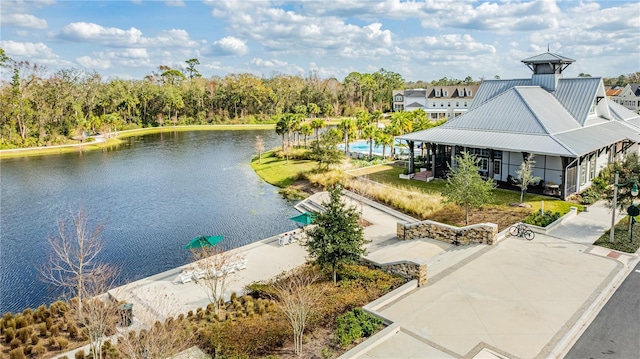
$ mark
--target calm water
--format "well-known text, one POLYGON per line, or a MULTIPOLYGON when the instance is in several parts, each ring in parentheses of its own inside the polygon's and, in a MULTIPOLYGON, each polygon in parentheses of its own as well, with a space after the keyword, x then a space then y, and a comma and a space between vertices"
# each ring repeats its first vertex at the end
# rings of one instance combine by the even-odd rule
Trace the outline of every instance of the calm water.
POLYGON ((56 234, 58 219, 81 207, 89 214, 91 224, 104 223, 102 260, 121 265, 123 280, 134 280, 182 265, 188 261, 188 254, 182 247, 194 236, 205 234, 224 235, 226 247, 238 247, 295 228, 295 223, 287 218, 297 214, 292 205, 277 194, 277 188, 263 182, 249 166, 256 135, 262 135, 267 149, 276 146, 279 140, 274 131, 201 131, 150 135, 126 139, 127 143, 107 152, 98 151, 0 161, 1 196, 0 201, 0 312, 18 311, 55 300, 60 293, 41 282, 36 267, 46 261, 49 249, 46 238, 56 234))

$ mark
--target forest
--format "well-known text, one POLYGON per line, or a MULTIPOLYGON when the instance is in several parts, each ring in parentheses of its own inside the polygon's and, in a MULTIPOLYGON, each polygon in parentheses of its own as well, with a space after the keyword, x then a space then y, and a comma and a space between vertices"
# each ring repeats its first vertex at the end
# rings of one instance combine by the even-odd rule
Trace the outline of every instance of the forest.
POLYGON ((92 134, 146 127, 188 125, 256 123, 276 123, 283 114, 296 114, 309 118, 343 116, 351 117, 360 112, 391 112, 393 90, 431 84, 450 85, 476 83, 468 76, 463 80, 445 78, 430 82, 406 82, 401 74, 381 69, 373 73, 352 72, 341 81, 335 78, 323 79, 312 73, 307 76, 280 74, 262 77, 247 73, 228 74, 223 77, 203 78, 198 69, 199 59, 188 59, 180 69, 160 65, 141 80, 105 79, 97 72, 88 72, 71 68, 49 73, 45 67, 26 61, 13 61, 0 47, 0 64, 4 75, 0 90, 0 149, 54 145, 68 143, 73 137, 88 133, 92 134))

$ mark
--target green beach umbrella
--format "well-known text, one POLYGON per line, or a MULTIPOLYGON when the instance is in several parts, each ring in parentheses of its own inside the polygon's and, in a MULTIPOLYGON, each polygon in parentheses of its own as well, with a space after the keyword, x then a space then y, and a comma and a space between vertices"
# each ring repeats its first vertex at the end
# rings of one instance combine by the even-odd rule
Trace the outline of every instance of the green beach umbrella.
POLYGON ((200 236, 192 239, 188 244, 183 247, 186 249, 196 249, 210 246, 214 246, 220 242, 225 236, 200 236))
POLYGON ((305 212, 297 216, 289 218, 296 222, 300 223, 304 225, 308 225, 313 223, 315 219, 316 214, 309 212, 305 212))

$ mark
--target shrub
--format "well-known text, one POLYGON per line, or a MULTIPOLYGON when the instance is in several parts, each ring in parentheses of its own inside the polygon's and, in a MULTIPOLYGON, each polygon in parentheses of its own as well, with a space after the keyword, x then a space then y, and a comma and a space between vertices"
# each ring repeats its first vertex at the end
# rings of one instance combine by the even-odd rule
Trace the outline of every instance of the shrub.
POLYGON ((8 344, 12 342, 12 341, 15 337, 15 329, 11 327, 10 327, 6 329, 4 334, 5 336, 5 343, 8 344))
POLYGON ((362 329, 357 318, 354 313, 350 311, 338 317, 337 320, 336 339, 339 345, 343 347, 347 347, 349 345, 354 341, 362 337, 363 335, 362 329))
POLYGON ((542 215, 538 210, 525 218, 522 222, 528 224, 535 225, 541 227, 545 227, 552 223, 561 217, 561 214, 558 212, 545 211, 542 215))
POLYGON ((25 328, 28 324, 27 323, 27 321, 23 315, 19 314, 15 317, 16 330, 17 329, 25 328))
POLYGON ((42 355, 46 353, 47 351, 47 350, 42 343, 38 343, 33 347, 32 352, 37 355, 42 355))
POLYGON ((33 345, 37 345, 39 343, 40 339, 40 337, 36 334, 32 334, 31 337, 31 344, 33 345))
POLYGON ((80 350, 76 351, 74 355, 75 359, 84 359, 85 357, 85 355, 84 350, 80 350))
POLYGON ((39 331, 39 335, 43 337, 47 335, 47 331, 48 327, 46 323, 40 323, 40 326, 38 327, 39 331))
POLYGON ((67 332, 69 333, 69 337, 72 339, 74 339, 78 337, 78 329, 76 325, 72 323, 67 327, 67 332))
POLYGON ((57 342, 61 350, 63 350, 67 348, 69 344, 69 340, 63 337, 58 337, 57 340, 57 342))
POLYGON ((31 333, 31 329, 29 328, 21 328, 16 331, 16 338, 21 339, 19 340, 23 343, 26 343, 29 339, 31 333))
POLYGON ((13 338, 15 339, 11 340, 10 344, 9 344, 11 349, 14 349, 20 347, 22 345, 22 341, 18 338, 13 338))
POLYGON ((22 347, 21 347, 13 349, 9 353, 9 358, 12 359, 24 359, 26 358, 22 347))
POLYGON ((367 313, 360 308, 357 308, 352 311, 345 313, 337 318, 336 338, 340 346, 346 347, 358 339, 370 336, 383 324, 383 320, 368 313, 367 313))
POLYGON ((51 336, 57 336, 59 333, 59 327, 56 323, 56 325, 52 325, 50 328, 51 336))

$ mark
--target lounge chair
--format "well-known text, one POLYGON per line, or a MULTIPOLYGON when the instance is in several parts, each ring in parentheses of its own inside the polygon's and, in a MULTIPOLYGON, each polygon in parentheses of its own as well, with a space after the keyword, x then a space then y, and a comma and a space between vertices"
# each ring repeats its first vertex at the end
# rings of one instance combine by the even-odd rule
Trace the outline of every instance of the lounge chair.
POLYGON ((242 270, 247 268, 247 260, 248 259, 244 258, 236 262, 236 269, 238 270, 242 270))

